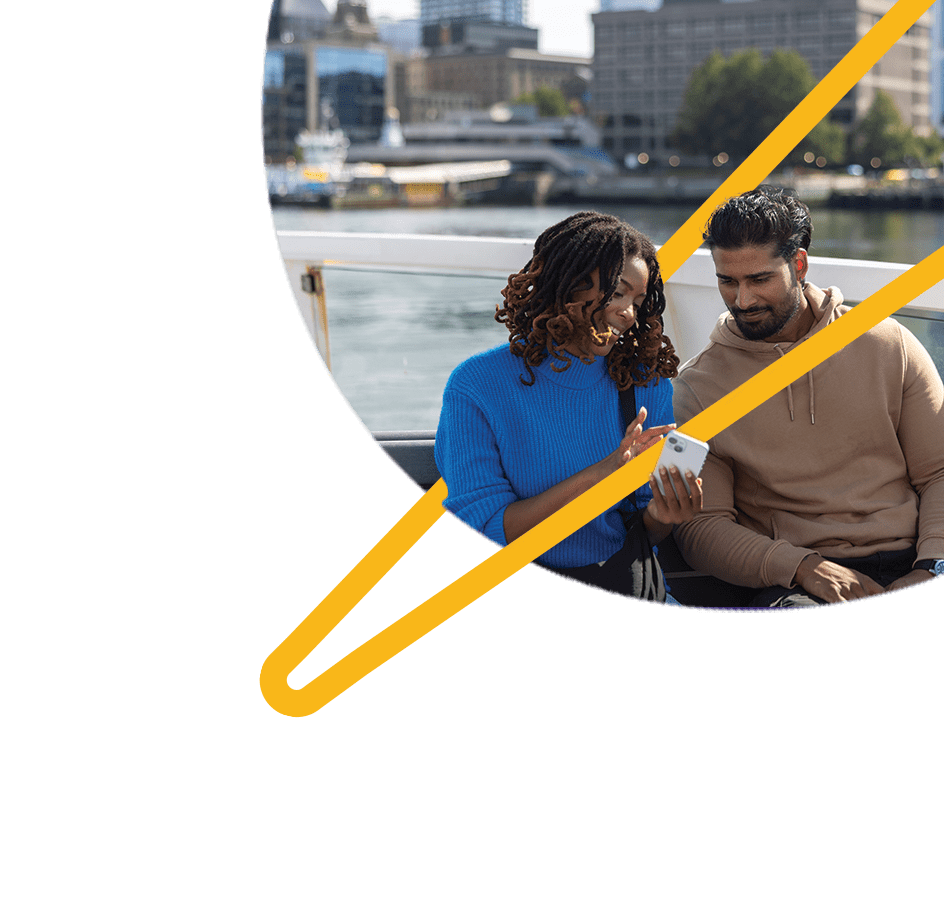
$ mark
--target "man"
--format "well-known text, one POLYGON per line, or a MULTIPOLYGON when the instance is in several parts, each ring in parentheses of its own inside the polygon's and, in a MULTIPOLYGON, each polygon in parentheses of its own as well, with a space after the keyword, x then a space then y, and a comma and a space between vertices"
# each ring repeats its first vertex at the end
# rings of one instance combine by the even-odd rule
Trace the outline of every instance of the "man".
MULTIPOLYGON (((806 606, 842 601, 910 586, 944 574, 944 386, 930 356, 907 329, 887 319, 715 437, 703 474, 704 510, 692 521, 677 528, 676 540, 683 555, 692 567, 751 591, 730 590, 731 606, 806 606)), ((764 188, 734 198, 715 210, 703 234, 715 264, 719 289, 728 311, 717 322, 707 347, 682 367, 674 385, 675 416, 680 426, 746 380, 848 311, 837 287, 824 292, 806 281, 812 225, 807 207, 785 192, 764 188)))

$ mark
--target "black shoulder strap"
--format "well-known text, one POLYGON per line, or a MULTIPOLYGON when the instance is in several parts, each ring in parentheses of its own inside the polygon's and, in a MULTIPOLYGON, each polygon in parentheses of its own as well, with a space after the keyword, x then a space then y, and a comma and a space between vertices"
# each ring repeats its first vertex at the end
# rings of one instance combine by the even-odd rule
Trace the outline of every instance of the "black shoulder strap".
MULTIPOLYGON (((624 420, 623 425, 623 432, 637 416, 635 390, 635 386, 631 383, 628 388, 619 392, 619 401, 624 420)), ((631 510, 635 508, 634 492, 628 496, 621 504, 620 511, 628 528, 628 513, 631 511, 626 509, 627 501, 631 510)))
POLYGON ((636 417, 637 413, 635 391, 635 386, 631 383, 628 388, 619 392, 620 405, 623 415, 624 420, 623 427, 624 431, 636 417))

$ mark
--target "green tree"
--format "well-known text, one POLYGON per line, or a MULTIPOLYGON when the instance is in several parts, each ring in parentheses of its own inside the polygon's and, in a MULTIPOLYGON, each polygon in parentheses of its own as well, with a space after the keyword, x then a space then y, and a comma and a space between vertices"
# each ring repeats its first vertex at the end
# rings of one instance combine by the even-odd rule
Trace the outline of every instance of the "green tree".
POLYGON ((851 156, 853 161, 867 168, 872 165, 872 159, 878 159, 882 168, 918 165, 940 165, 944 142, 937 134, 922 138, 903 123, 898 109, 892 97, 884 91, 878 89, 869 110, 855 128, 851 137, 851 156))
POLYGON ((944 139, 936 132, 932 130, 931 134, 925 137, 916 137, 917 145, 920 159, 924 165, 931 167, 936 167, 941 166, 944 155, 944 139))
POLYGON ((570 113, 570 107, 568 101, 563 92, 559 89, 546 86, 539 86, 533 92, 522 94, 514 101, 519 104, 534 104, 537 108, 540 117, 556 117, 565 116, 570 113))
MULTIPOLYGON (((744 160, 797 105, 815 85, 815 79, 806 60, 796 51, 775 50, 766 61, 757 49, 748 49, 725 58, 716 50, 692 71, 686 90, 672 141, 683 152, 712 157, 724 152, 736 163, 744 160)), ((833 163, 843 163, 845 154, 845 137, 840 125, 821 121, 787 159, 800 160, 805 152, 811 151, 833 163)))

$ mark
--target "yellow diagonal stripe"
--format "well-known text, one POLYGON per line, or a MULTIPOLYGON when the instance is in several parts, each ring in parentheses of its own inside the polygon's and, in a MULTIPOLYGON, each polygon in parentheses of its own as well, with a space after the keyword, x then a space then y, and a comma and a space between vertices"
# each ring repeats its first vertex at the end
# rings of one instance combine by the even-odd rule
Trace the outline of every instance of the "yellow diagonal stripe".
MULTIPOLYGON (((440 517, 446 490, 441 480, 422 497, 313 612, 265 659, 260 676, 260 687, 267 702, 278 711, 289 716, 304 716, 317 711, 341 692, 643 484, 656 463, 658 448, 650 449, 353 651, 300 690, 286 684, 289 674, 440 517)), ((933 0, 900 0, 660 250, 660 260, 666 281, 700 243, 702 225, 719 201, 756 186, 914 22, 932 5, 933 0)), ((685 426, 692 436, 709 439, 940 280, 944 271, 943 249, 911 269, 849 313, 701 413, 685 426)))
POLYGON ((764 180, 861 78, 888 50, 933 4, 934 0, 899 0, 773 131, 761 144, 723 183, 675 233, 660 249, 659 258, 664 282, 668 280, 700 244, 702 228, 713 210, 727 199, 754 188, 764 180))
MULTIPOLYGON (((654 446, 444 589, 356 649, 300 690, 291 689, 285 681, 292 670, 363 595, 344 595, 343 587, 355 588, 355 582, 343 582, 327 599, 338 597, 342 613, 325 611, 331 627, 318 625, 319 606, 267 660, 262 670, 261 683, 264 696, 275 709, 287 715, 302 716, 313 713, 378 666, 437 626, 644 483, 655 465, 659 448, 654 446)), ((750 379, 686 424, 686 432, 705 441, 740 418, 940 280, 944 271, 944 247, 810 339, 750 379)), ((427 507, 410 525, 424 530, 439 514, 427 507), (422 516, 430 517, 427 525, 420 525, 422 516)), ((399 558, 405 550, 397 547, 388 558, 399 558)), ((417 510, 417 503, 397 527, 417 510)), ((437 492, 438 504, 444 492, 437 492)), ((370 554, 358 568, 372 558, 370 554)))
POLYGON ((447 494, 445 483, 440 478, 410 509, 398 522, 283 642, 268 658, 263 669, 263 692, 266 696, 267 670, 282 673, 283 687, 288 690, 284 681, 301 660, 305 658, 444 513, 443 503, 447 494))

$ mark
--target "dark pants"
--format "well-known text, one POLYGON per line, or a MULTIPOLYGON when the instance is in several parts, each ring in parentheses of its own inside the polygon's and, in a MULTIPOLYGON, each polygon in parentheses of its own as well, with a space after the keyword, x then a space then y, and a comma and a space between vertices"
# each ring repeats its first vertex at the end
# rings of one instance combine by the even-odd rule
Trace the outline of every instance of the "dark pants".
MULTIPOLYGON (((869 577, 884 587, 908 573, 916 560, 915 547, 899 551, 883 551, 862 558, 852 559, 824 558, 869 577)), ((814 597, 797 587, 787 588, 780 586, 767 587, 755 594, 745 606, 752 608, 781 608, 824 605, 826 601, 814 597)))

